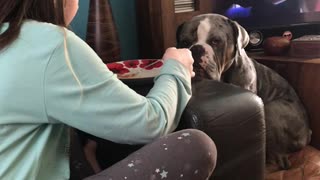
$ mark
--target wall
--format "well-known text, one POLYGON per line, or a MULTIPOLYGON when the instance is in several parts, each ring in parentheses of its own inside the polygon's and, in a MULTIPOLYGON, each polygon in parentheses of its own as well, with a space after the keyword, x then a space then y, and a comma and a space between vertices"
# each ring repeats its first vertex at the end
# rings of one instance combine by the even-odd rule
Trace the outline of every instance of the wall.
MULTIPOLYGON (((115 21, 119 34, 119 38, 121 46, 121 55, 122 59, 133 59, 138 58, 138 52, 139 54, 138 45, 138 39, 136 21, 136 17, 135 0, 110 0, 115 21)), ((80 37, 85 40, 88 16, 89 4, 89 0, 80 0, 79 5, 79 10, 77 15, 71 25, 71 29, 80 37)))
POLYGON ((79 9, 77 14, 73 21, 72 20, 71 26, 71 30, 73 31, 84 40, 85 40, 86 35, 86 31, 88 18, 89 4, 89 0, 80 0, 79 5, 79 9))

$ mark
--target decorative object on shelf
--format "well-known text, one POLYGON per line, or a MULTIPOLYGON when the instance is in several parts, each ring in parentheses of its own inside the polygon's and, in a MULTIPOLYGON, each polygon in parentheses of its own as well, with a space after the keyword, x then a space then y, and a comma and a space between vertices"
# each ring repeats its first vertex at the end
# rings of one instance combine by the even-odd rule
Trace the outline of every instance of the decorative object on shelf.
POLYGON ((86 40, 90 47, 91 46, 100 57, 104 63, 114 62, 120 59, 120 44, 116 27, 113 17, 112 12, 111 6, 109 0, 90 0, 89 15, 87 29, 87 35, 86 40))
POLYGON ((293 36, 292 32, 290 31, 285 31, 282 36, 288 39, 288 40, 292 40, 293 36))
POLYGON ((279 36, 273 36, 275 37, 270 37, 265 40, 263 44, 263 48, 265 53, 268 55, 282 55, 287 54, 290 48, 290 41, 288 38, 279 36))
POLYGON ((290 51, 289 55, 293 57, 312 58, 320 58, 320 35, 306 35, 299 38, 292 40, 291 45, 290 51))

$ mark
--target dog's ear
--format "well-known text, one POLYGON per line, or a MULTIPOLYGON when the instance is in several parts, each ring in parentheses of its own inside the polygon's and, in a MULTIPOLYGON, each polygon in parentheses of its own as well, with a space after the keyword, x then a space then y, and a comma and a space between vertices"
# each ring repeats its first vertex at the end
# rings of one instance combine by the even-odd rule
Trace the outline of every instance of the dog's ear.
POLYGON ((256 84, 256 74, 254 65, 250 58, 248 57, 244 48, 248 45, 249 41, 249 36, 246 30, 236 22, 231 20, 230 21, 230 22, 234 32, 235 44, 235 51, 234 62, 231 67, 230 69, 231 70, 226 72, 226 76, 225 77, 229 83, 240 86, 241 87, 249 90, 255 93, 256 93, 257 89, 256 84))
POLYGON ((238 58, 243 58, 247 57, 246 53, 244 48, 248 45, 250 38, 249 40, 249 36, 246 30, 240 25, 235 21, 233 21, 229 19, 229 21, 233 29, 233 31, 235 42, 235 60, 237 61, 238 58))
POLYGON ((249 40, 249 36, 246 30, 240 25, 237 22, 230 20, 234 33, 234 36, 236 40, 235 45, 236 43, 237 47, 238 50, 243 49, 248 45, 250 38, 249 40))
POLYGON ((183 23, 179 25, 176 31, 176 45, 178 48, 179 44, 178 44, 180 41, 180 35, 182 30, 185 23, 183 23))

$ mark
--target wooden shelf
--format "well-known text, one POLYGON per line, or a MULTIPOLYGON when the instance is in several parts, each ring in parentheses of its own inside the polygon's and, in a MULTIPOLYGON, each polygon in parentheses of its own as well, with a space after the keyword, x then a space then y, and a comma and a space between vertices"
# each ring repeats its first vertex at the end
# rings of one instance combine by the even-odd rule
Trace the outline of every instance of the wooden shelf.
POLYGON ((320 58, 301 58, 297 57, 283 56, 273 56, 267 55, 262 52, 247 52, 248 56, 254 59, 259 60, 273 61, 286 62, 306 63, 316 64, 320 64, 320 58))

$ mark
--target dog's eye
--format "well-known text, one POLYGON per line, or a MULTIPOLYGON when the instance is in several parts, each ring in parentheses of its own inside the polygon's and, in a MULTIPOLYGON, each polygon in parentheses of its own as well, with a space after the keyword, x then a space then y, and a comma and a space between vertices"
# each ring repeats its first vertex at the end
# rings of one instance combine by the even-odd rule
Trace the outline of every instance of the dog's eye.
POLYGON ((217 38, 211 38, 210 43, 211 45, 215 45, 219 44, 221 40, 217 38))
POLYGON ((188 41, 184 40, 180 42, 179 45, 180 48, 189 48, 190 47, 190 43, 188 41))

